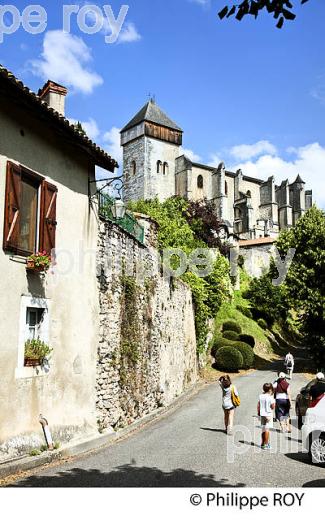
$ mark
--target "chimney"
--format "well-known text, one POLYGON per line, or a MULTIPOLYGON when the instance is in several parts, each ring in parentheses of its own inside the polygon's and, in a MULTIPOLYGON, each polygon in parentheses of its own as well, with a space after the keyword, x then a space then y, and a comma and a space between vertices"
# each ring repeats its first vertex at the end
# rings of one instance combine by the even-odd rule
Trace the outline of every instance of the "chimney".
POLYGON ((65 116, 65 98, 67 94, 68 90, 63 86, 56 83, 52 81, 48 80, 46 84, 39 90, 38 95, 41 99, 47 103, 47 104, 61 115, 65 116))

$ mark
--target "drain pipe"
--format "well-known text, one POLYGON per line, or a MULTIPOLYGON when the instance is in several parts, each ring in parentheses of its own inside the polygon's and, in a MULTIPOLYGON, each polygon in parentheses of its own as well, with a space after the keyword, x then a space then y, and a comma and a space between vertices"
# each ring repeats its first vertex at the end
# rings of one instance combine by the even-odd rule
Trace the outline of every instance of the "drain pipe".
POLYGON ((41 414, 40 413, 40 417, 39 421, 42 426, 43 431, 46 442, 49 450, 53 450, 54 448, 53 442, 47 419, 41 414))

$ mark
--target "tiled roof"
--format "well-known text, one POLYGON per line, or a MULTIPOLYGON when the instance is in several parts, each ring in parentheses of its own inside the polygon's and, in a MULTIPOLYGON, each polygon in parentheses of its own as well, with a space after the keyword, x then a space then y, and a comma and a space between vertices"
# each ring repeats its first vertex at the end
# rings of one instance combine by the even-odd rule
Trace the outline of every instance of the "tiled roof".
POLYGON ((121 131, 122 132, 126 131, 141 123, 145 121, 151 122, 168 128, 182 132, 181 128, 165 114, 153 100, 148 101, 142 108, 131 120, 121 131))
POLYGON ((13 93, 19 95, 19 99, 31 108, 43 118, 46 118, 47 122, 54 126, 56 130, 64 133, 68 138, 73 139, 73 143, 90 155, 96 164, 112 172, 118 167, 118 163, 106 152, 98 146, 66 118, 52 108, 43 100, 20 81, 8 70, 0 65, 0 87, 2 82, 8 85, 12 89, 13 93))
POLYGON ((255 239, 247 240, 239 240, 239 246, 242 247, 248 247, 261 245, 272 244, 276 241, 276 239, 272 237, 264 237, 255 239))

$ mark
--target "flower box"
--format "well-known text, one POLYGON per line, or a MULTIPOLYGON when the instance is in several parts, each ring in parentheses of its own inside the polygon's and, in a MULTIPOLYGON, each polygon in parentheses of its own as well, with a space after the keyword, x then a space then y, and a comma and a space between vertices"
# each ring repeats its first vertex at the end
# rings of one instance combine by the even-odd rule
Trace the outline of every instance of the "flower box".
POLYGON ((42 364, 42 360, 41 359, 37 359, 25 357, 24 362, 24 366, 27 367, 33 367, 40 366, 42 364))
POLYGON ((41 252, 34 254, 27 258, 27 261, 26 268, 28 271, 41 273, 42 272, 46 272, 49 268, 51 264, 51 257, 44 252, 41 252))

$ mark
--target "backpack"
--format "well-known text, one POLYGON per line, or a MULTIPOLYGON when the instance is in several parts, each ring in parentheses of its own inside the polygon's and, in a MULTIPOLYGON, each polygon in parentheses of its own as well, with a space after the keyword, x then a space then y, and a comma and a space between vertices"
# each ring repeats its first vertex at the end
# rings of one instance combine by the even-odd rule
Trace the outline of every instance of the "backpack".
POLYGON ((235 390, 234 386, 232 386, 231 391, 231 396, 232 402, 233 404, 236 408, 240 406, 241 402, 240 397, 235 394, 235 390))

